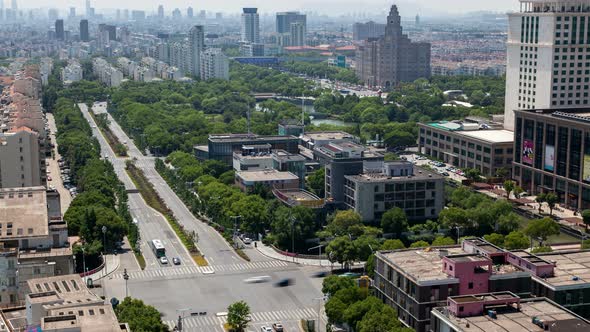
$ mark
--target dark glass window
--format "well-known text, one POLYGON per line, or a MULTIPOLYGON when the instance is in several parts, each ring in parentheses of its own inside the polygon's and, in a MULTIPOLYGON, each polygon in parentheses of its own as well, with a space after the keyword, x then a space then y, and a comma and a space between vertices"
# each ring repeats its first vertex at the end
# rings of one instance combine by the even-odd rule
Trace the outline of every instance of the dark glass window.
POLYGON ((521 152, 522 132, 522 118, 518 117, 517 119, 516 117, 515 136, 515 147, 516 152, 514 155, 514 161, 516 162, 520 162, 521 160, 521 152))
POLYGON ((537 122, 536 129, 535 145, 534 162, 535 168, 540 169, 543 167, 543 141, 544 127, 544 123, 540 122, 537 122))
POLYGON ((550 172, 554 171, 555 164, 554 160, 555 154, 555 139, 556 135, 555 130, 556 130, 554 125, 547 124, 546 129, 546 138, 545 149, 544 153, 553 155, 553 157, 548 159, 544 162, 544 170, 550 172), (549 160, 553 159, 553 161, 549 160))
POLYGON ((562 176, 566 176, 566 169, 568 149, 568 128, 564 127, 558 127, 558 144, 556 158, 556 166, 557 164, 556 174, 562 176))
POLYGON ((569 162, 569 179, 579 180, 580 176, 581 153, 582 145, 582 135, 581 131, 576 129, 572 129, 571 138, 569 162))

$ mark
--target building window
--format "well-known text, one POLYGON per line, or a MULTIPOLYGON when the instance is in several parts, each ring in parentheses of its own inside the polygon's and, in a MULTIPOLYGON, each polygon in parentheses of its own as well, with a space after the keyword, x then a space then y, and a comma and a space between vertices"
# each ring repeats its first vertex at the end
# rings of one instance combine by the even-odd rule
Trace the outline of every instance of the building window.
POLYGON ((473 289, 473 282, 469 282, 468 285, 468 289, 473 289))

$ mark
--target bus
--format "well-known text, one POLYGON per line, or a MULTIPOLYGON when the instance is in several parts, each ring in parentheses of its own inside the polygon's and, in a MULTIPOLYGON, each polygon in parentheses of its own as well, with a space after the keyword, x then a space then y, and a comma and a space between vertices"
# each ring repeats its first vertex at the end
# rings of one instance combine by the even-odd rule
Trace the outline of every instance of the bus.
POLYGON ((154 252, 154 253, 158 259, 159 258, 162 257, 166 255, 165 248, 161 241, 159 239, 155 239, 151 241, 151 247, 154 252))

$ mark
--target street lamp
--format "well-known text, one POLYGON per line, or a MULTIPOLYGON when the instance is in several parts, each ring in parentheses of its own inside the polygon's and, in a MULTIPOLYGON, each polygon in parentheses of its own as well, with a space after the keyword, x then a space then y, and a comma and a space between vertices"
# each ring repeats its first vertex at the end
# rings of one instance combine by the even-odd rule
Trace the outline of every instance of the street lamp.
POLYGON ((234 220, 233 238, 234 246, 237 250, 238 249, 237 234, 237 229, 238 231, 237 224, 237 220, 241 218, 242 216, 240 215, 236 215, 238 216, 230 216, 230 218, 234 220))
POLYGON ((106 236, 107 228, 106 226, 102 226, 103 240, 103 256, 104 262, 105 278, 108 272, 107 267, 107 257, 104 255, 107 253, 106 244, 106 236))
POLYGON ((125 281, 125 296, 127 299, 128 295, 128 284, 129 276, 127 272, 127 271, 126 267, 124 270, 123 277, 125 281))
POLYGON ((308 251, 310 251, 317 248, 319 251, 318 258, 320 263, 320 267, 322 266, 321 253, 321 249, 326 245, 321 244, 321 242, 320 241, 319 245, 308 249, 308 251))
POLYGON ((85 256, 85 249, 84 245, 82 245, 83 261, 83 269, 84 281, 86 284, 86 273, 85 256))
POLYGON ((295 258, 294 243, 294 227, 296 220, 297 219, 293 216, 291 216, 291 232, 292 252, 293 262, 295 262, 295 258))

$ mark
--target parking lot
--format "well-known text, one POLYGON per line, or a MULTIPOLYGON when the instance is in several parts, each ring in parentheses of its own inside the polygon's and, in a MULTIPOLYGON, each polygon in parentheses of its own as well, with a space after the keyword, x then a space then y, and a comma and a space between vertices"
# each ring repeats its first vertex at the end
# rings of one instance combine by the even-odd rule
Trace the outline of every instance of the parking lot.
POLYGON ((407 155, 402 155, 402 157, 418 166, 428 166, 434 171, 454 181, 459 182, 466 179, 464 175, 463 171, 451 165, 446 164, 441 162, 433 161, 426 157, 415 154, 405 154, 407 155))

